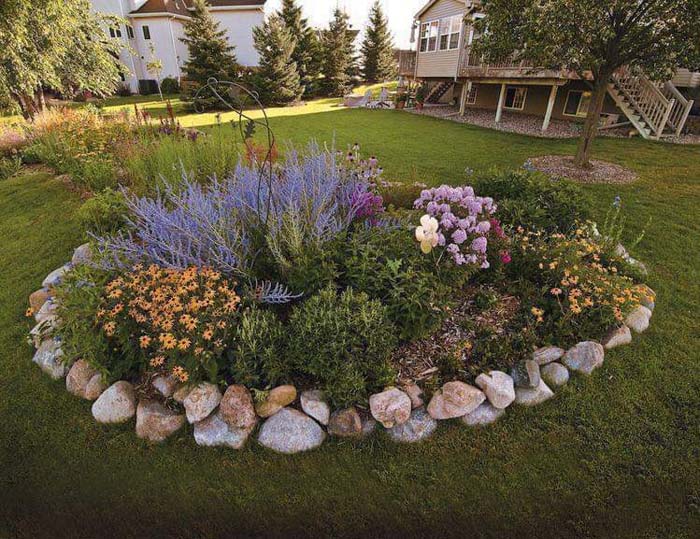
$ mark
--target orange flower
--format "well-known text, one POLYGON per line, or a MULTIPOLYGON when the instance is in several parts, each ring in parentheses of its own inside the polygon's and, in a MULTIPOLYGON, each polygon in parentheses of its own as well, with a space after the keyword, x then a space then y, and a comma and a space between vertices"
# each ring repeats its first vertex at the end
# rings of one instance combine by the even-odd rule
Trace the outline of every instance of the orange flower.
POLYGON ((150 337, 146 335, 140 337, 140 347, 143 349, 148 348, 151 342, 151 337, 150 337))
POLYGON ((191 346, 191 342, 188 338, 184 338, 179 340, 178 345, 178 349, 182 351, 188 350, 187 349, 191 346))
POLYGON ((30 317, 34 315, 34 309, 30 307, 26 310, 25 315, 25 316, 30 317))

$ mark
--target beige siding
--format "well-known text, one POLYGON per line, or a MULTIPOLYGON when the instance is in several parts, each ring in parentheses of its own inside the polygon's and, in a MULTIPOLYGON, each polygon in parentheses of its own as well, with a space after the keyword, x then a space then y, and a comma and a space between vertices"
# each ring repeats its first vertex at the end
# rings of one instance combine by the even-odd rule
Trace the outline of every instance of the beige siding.
MULTIPOLYGON (((427 52, 423 53, 420 52, 420 26, 418 32, 417 77, 421 78, 432 77, 443 77, 447 78, 456 76, 459 59, 460 50, 427 52)), ((455 15, 464 14, 467 10, 464 2, 460 0, 439 0, 435 4, 428 9, 421 17, 420 23, 428 22, 455 15)))
POLYGON ((682 87, 700 87, 700 72, 691 72, 686 69, 679 69, 676 73, 673 79, 673 83, 677 86, 682 87))

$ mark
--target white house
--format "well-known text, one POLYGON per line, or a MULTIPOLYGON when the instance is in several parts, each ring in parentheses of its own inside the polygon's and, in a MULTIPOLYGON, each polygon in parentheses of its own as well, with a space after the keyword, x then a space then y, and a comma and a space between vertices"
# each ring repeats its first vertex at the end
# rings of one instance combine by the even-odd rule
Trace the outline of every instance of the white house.
MULTIPOLYGON (((133 92, 139 92, 139 84, 147 85, 156 79, 156 73, 148 73, 147 64, 154 59, 160 60, 163 65, 162 78, 171 77, 180 80, 183 75, 182 68, 188 58, 187 46, 180 40, 184 35, 184 23, 189 20, 192 8, 192 0, 92 0, 93 9, 97 12, 118 16, 127 22, 104 30, 113 37, 120 39, 125 43, 119 58, 130 72, 124 75, 124 81, 133 92)), ((244 66, 253 67, 258 65, 258 55, 254 47, 253 28, 263 24, 265 0, 207 0, 214 18, 226 32, 229 43, 235 47, 235 54, 239 63, 244 66)))

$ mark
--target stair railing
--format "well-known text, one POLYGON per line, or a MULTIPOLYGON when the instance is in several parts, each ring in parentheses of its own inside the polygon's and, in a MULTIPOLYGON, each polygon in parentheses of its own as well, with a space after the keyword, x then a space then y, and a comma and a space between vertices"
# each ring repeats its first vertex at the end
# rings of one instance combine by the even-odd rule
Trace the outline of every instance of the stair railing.
POLYGON ((694 104, 694 101, 686 98, 671 81, 666 81, 661 88, 662 93, 669 99, 674 99, 675 101, 667 123, 675 129, 676 136, 680 136, 684 128, 694 104))

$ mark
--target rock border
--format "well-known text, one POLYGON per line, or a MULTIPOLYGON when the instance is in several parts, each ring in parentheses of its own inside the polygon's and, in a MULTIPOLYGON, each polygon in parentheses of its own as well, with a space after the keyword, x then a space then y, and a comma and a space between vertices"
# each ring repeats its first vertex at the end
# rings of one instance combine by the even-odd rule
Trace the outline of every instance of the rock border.
POLYGON ((65 379, 67 391, 80 398, 92 401, 92 414, 97 422, 105 424, 125 423, 135 418, 137 436, 152 443, 161 443, 188 423, 193 425, 194 439, 198 445, 208 447, 219 446, 242 449, 262 420, 257 436, 258 444, 280 453, 291 454, 318 448, 329 436, 344 438, 362 438, 381 428, 397 443, 415 443, 430 437, 436 430, 440 420, 458 419, 468 427, 480 427, 497 422, 511 405, 535 406, 555 397, 554 391, 567 383, 572 371, 588 376, 603 365, 606 351, 632 342, 632 333, 643 333, 649 326, 655 305, 656 293, 647 286, 648 298, 617 327, 601 338, 600 342, 584 341, 566 350, 555 346, 545 346, 534 351, 531 359, 516 364, 509 373, 495 370, 480 374, 475 380, 476 387, 461 381, 448 382, 435 392, 426 406, 421 389, 416 384, 387 388, 369 398, 369 411, 360 412, 355 407, 332 411, 320 390, 308 390, 299 394, 293 385, 279 386, 268 392, 263 401, 255 402, 249 389, 241 385, 229 385, 224 392, 215 384, 201 383, 196 386, 184 386, 167 376, 155 376, 151 382, 153 394, 138 400, 133 384, 120 380, 108 387, 103 383, 102 376, 83 359, 76 360, 70 368, 63 363, 60 337, 51 335, 57 320, 57 305, 53 298, 53 291, 68 270, 89 260, 89 247, 86 243, 76 249, 71 262, 50 273, 29 299, 37 324, 30 332, 29 339, 36 349, 33 361, 54 380, 65 379), (155 401, 153 395, 160 395, 164 402, 155 401))

